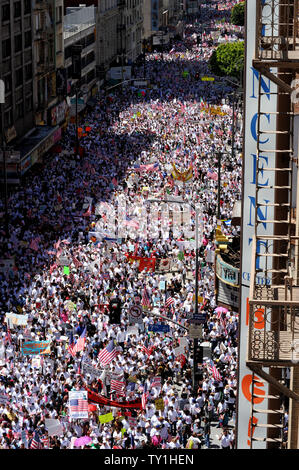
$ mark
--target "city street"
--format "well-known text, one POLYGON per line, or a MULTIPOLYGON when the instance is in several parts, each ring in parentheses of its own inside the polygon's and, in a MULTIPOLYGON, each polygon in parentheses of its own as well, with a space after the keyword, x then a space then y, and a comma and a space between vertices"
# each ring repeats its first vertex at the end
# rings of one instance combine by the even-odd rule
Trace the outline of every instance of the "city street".
POLYGON ((242 38, 243 29, 229 23, 231 4, 216 2, 222 9, 209 2, 201 8, 201 21, 207 25, 198 41, 198 17, 185 18, 183 36, 146 53, 146 62, 134 67, 135 80, 147 79, 142 87, 127 83, 97 94, 95 107, 79 118, 80 149, 76 149, 76 124, 70 124, 60 142, 40 165, 27 172, 21 186, 11 193, 8 201, 9 235, 7 240, 3 224, 1 236, 1 258, 12 261, 1 275, 0 300, 2 328, 0 379, 1 448, 32 448, 167 449, 196 448, 197 435, 204 436, 203 417, 211 424, 211 449, 233 445, 233 420, 237 390, 237 358, 238 314, 231 309, 218 306, 215 297, 215 233, 219 214, 222 233, 229 238, 240 237, 240 228, 231 224, 232 210, 241 193, 242 136, 233 112, 231 95, 235 88, 234 84, 219 77, 213 81, 201 80, 210 75, 208 61, 217 44, 212 35, 218 31, 223 40, 232 41, 242 38), (202 318, 202 337, 196 340, 210 342, 210 358, 200 358, 200 349, 189 335, 190 319, 202 318), (229 428, 229 437, 220 441, 219 421, 229 428), (201 429, 197 429, 195 420, 200 416, 202 423, 201 429), (177 323, 159 320, 159 314, 177 323))

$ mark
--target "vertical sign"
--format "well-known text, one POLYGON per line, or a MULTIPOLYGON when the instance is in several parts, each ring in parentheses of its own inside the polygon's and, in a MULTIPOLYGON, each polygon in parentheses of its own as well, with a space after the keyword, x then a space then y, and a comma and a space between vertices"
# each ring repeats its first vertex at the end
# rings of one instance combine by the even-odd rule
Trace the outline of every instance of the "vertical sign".
MULTIPOLYGON (((242 245, 240 308, 240 321, 238 401, 237 449, 249 449, 250 445, 251 413, 251 393, 252 371, 246 367, 249 314, 249 293, 251 270, 251 259, 253 238, 255 233, 256 187, 257 141, 258 107, 258 94, 259 72, 253 68, 252 63, 255 53, 256 23, 256 2, 251 0, 246 2, 247 13, 246 50, 246 86, 244 95, 245 107, 245 125, 243 172, 242 232, 243 236, 242 245)), ((262 88, 261 111, 265 113, 261 117, 261 130, 276 130, 276 116, 268 113, 277 112, 277 100, 275 95, 269 93, 276 93, 276 85, 263 76, 261 82, 262 88)), ((260 381, 255 384, 254 392, 261 396, 254 399, 254 408, 267 409, 267 399, 263 397, 268 395, 268 384, 257 377, 254 378, 260 381)), ((259 166, 265 168, 275 168, 275 153, 261 153, 259 166)), ((275 134, 267 134, 260 141, 260 149, 276 149, 276 144, 275 134)), ((273 172, 261 172, 259 176, 259 185, 268 186, 273 185, 273 172)), ((258 220, 273 220, 273 208, 263 207, 264 210, 258 209, 258 220)), ((256 321, 255 328, 262 329, 266 326, 263 320, 264 311, 260 309, 255 315, 256 321)), ((267 189, 262 192, 265 204, 274 203, 274 193, 272 189, 267 189)), ((273 224, 260 223, 259 234, 273 234, 273 224)), ((265 428, 254 427, 254 437, 265 438, 267 432, 265 428)), ((267 423, 267 416, 263 414, 257 414, 253 417, 255 422, 267 423)), ((256 278, 258 284, 270 283, 270 280, 261 276, 256 278)), ((266 448, 266 442, 254 442, 254 448, 266 448)), ((257 253, 261 252, 263 247, 261 243, 257 248, 257 253)), ((262 34, 267 34, 266 28, 262 34)), ((257 262, 261 263, 259 257, 257 262)))

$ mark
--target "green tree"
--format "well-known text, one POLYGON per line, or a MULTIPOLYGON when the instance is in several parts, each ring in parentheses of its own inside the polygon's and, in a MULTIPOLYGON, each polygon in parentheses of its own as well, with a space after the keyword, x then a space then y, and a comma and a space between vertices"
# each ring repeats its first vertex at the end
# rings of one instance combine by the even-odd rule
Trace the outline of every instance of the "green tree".
POLYGON ((218 76, 229 76, 233 77, 240 78, 240 73, 243 68, 244 64, 244 41, 238 41, 236 42, 226 43, 219 45, 217 49, 213 51, 212 55, 209 62, 209 65, 211 72, 218 76))
POLYGON ((232 8, 231 15, 231 23, 238 26, 244 26, 245 20, 245 1, 244 1, 237 4, 232 8))

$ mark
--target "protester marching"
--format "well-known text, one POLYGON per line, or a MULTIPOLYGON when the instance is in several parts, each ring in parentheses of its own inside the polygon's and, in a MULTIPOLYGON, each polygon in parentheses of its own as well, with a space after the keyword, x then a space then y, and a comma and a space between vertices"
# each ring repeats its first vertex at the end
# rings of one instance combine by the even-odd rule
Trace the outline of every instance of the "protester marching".
POLYGON ((234 237, 239 235, 239 228, 230 224, 234 202, 241 197, 241 132, 237 125, 234 133, 235 153, 231 151, 233 110, 228 97, 235 88, 228 80, 202 81, 201 77, 209 75, 208 61, 218 42, 214 34, 217 30, 224 41, 242 39, 243 29, 229 24, 228 15, 234 2, 203 5, 201 11, 205 24, 201 42, 197 44, 196 23, 185 23, 184 38, 174 40, 169 48, 147 54, 145 65, 133 67, 136 79, 146 78, 148 85, 141 89, 130 84, 99 93, 95 108, 86 115, 82 122, 86 135, 80 138, 80 151, 74 152, 75 126, 69 126, 60 144, 39 167, 28 173, 23 184, 9 195, 9 238, 1 231, 1 258, 12 261, 10 267, 1 273, 0 296, 1 327, 0 356, 0 448, 5 449, 62 449, 85 448, 108 449, 195 449, 211 447, 211 428, 219 427, 219 448, 234 448, 235 403, 237 390, 238 330, 238 313, 216 305, 214 290, 214 237, 217 224, 217 206, 219 202, 223 234, 234 237), (199 309, 207 317, 203 327, 203 341, 211 343, 211 358, 204 357, 200 367, 203 376, 194 389, 192 343, 188 333, 189 320, 194 315, 195 247, 195 208, 199 208, 199 309), (218 202, 218 157, 221 152, 221 198, 218 202))

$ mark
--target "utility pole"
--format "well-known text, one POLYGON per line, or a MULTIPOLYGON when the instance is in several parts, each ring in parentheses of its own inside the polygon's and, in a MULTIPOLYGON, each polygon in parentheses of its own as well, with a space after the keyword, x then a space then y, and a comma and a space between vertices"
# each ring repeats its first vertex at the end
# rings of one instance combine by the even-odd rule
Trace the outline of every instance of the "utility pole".
POLYGON ((234 160, 234 155, 235 137, 235 106, 236 96, 236 92, 234 89, 233 96, 233 101, 232 118, 232 133, 231 146, 231 150, 232 164, 234 160))
POLYGON ((5 217, 5 232, 7 240, 9 238, 8 209, 8 200, 7 179, 7 175, 6 152, 6 145, 4 129, 4 107, 5 99, 4 82, 3 84, 3 97, 0 97, 1 113, 1 122, 2 144, 3 166, 4 188, 4 195, 5 217))
POLYGON ((221 152, 219 151, 217 155, 218 164, 217 162, 218 170, 218 190, 217 207, 217 219, 220 220, 221 218, 220 206, 221 188, 221 152))
POLYGON ((75 139, 76 145, 76 152, 75 150, 76 155, 78 154, 79 150, 79 145, 78 128, 78 83, 76 83, 76 114, 75 118, 76 134, 76 141, 75 139))
POLYGON ((143 77, 145 80, 146 74, 146 40, 144 37, 143 42, 143 77))

